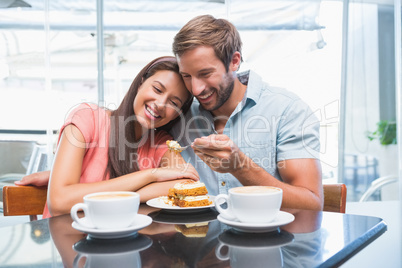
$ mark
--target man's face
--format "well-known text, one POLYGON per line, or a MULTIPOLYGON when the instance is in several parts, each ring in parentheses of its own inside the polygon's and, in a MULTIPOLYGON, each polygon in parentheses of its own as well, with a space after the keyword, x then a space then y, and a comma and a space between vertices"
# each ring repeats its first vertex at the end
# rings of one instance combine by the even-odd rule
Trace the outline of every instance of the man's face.
POLYGON ((186 51, 178 60, 179 68, 187 88, 198 100, 204 109, 210 111, 214 111, 218 109, 229 99, 234 87, 234 78, 232 72, 226 72, 224 65, 216 56, 212 47, 201 46, 192 50, 186 51))

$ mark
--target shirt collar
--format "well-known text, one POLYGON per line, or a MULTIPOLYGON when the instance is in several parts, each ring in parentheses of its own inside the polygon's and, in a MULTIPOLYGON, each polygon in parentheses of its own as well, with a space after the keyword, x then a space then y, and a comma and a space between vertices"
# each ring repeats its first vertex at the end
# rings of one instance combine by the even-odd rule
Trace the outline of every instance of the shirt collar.
POLYGON ((247 88, 244 96, 242 102, 242 104, 243 108, 246 103, 247 103, 247 99, 253 100, 254 104, 259 100, 259 99, 263 90, 263 82, 261 78, 258 74, 251 70, 248 70, 237 74, 240 82, 245 85, 247 85, 247 88))

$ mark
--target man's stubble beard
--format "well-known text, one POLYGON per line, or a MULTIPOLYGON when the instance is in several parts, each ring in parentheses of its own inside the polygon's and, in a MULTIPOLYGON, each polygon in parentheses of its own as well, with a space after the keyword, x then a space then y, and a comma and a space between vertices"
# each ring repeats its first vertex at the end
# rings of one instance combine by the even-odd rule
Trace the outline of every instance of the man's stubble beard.
POLYGON ((227 74, 226 75, 224 81, 229 83, 226 87, 222 84, 227 84, 227 83, 221 83, 219 86, 219 90, 214 89, 217 95, 215 107, 214 105, 212 108, 204 108, 208 111, 212 112, 220 108, 230 97, 233 91, 234 87, 234 81, 235 81, 233 77, 227 74))

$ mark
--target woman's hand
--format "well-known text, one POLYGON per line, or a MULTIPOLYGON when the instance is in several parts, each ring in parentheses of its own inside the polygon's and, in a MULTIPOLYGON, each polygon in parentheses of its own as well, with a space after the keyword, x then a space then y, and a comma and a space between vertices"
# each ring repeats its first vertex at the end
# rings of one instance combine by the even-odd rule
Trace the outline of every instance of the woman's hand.
POLYGON ((37 172, 23 177, 20 181, 14 181, 15 185, 23 186, 27 185, 42 186, 47 186, 49 181, 50 173, 50 171, 40 171, 42 172, 37 172))
POLYGON ((180 179, 191 179, 197 181, 199 180, 199 175, 195 168, 190 163, 187 163, 183 164, 177 164, 173 166, 166 167, 162 167, 152 170, 156 180, 155 181, 159 182, 180 179))

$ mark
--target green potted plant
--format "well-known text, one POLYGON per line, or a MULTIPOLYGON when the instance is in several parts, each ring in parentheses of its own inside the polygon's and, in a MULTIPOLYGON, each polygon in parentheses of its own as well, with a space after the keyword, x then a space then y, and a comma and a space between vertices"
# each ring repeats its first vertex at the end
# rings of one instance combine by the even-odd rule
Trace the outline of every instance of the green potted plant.
MULTIPOLYGON (((367 136, 369 140, 379 140, 381 145, 378 152, 378 164, 380 177, 393 176, 397 176, 399 169, 397 138, 396 131, 397 127, 395 122, 384 120, 377 122, 377 129, 373 132, 368 132, 367 136)), ((381 187, 381 196, 382 200, 397 199, 398 197, 398 188, 393 184, 381 187)), ((393 177, 387 177, 391 179, 393 177)))
POLYGON ((382 120, 377 123, 377 129, 373 132, 368 132, 367 135, 368 139, 371 141, 376 139, 379 140, 381 145, 384 145, 397 144, 396 131, 396 122, 391 122, 386 120, 382 120))

